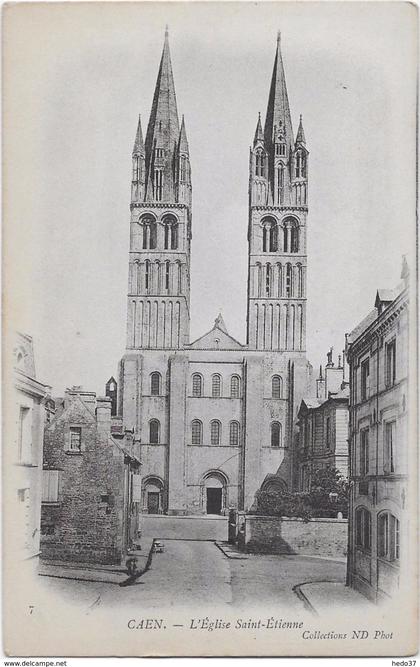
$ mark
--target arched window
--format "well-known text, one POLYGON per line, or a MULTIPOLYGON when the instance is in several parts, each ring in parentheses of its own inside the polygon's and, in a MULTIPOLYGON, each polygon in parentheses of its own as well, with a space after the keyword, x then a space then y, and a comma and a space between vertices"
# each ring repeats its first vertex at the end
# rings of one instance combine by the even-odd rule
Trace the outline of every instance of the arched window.
POLYGON ((306 158, 304 154, 302 154, 301 159, 301 176, 304 178, 306 178, 306 158))
POLYGON ((237 375, 233 375, 231 378, 231 383, 230 392, 231 398, 239 398, 240 396, 240 379, 237 375))
POLYGON ((278 233, 277 224, 276 220, 270 217, 262 219, 263 231, 263 252, 277 252, 278 248, 278 233))
POLYGON ((277 202, 278 204, 282 204, 284 200, 284 164, 283 166, 282 162, 276 170, 277 182, 277 202))
POLYGON ((283 250, 286 254, 289 250, 288 249, 288 227, 285 225, 284 224, 283 231, 283 250))
POLYGON ((218 445, 220 444, 221 434, 221 425, 219 421, 217 420, 213 420, 210 424, 211 445, 218 445))
POLYGON ((160 424, 158 420, 154 419, 152 419, 149 423, 149 443, 152 444, 159 444, 160 434, 160 424))
POLYGON ((153 220, 150 224, 150 231, 149 248, 154 250, 157 246, 157 225, 155 220, 153 220))
POLYGON ((276 399, 280 399, 282 398, 283 388, 283 382, 281 377, 277 375, 275 375, 272 379, 272 398, 276 399))
POLYGON ((266 273, 265 290, 266 296, 270 296, 271 290, 271 265, 267 263, 266 268, 266 273))
POLYGON ((165 263, 165 289, 168 290, 169 290, 170 284, 170 263, 171 262, 167 261, 165 263))
POLYGON ((361 548, 367 551, 371 551, 371 516, 369 511, 366 508, 362 507, 356 510, 356 546, 361 548))
POLYGON ((175 216, 169 214, 164 216, 162 221, 164 226, 164 249, 178 249, 178 223, 175 216))
POLYGON ((297 296, 302 298, 303 294, 303 274, 302 265, 298 263, 297 268, 298 271, 297 278, 298 283, 297 288, 297 296))
POLYGON ((154 177, 155 175, 154 183, 155 197, 156 201, 160 201, 162 200, 163 192, 163 171, 160 169, 156 169, 155 172, 154 177))
POLYGON ((399 520, 392 514, 388 512, 382 512, 378 517, 378 527, 377 531, 378 545, 378 556, 390 561, 398 560, 400 557, 400 531, 399 520))
POLYGON ((178 261, 176 262, 177 268, 177 293, 180 294, 182 293, 182 267, 180 262, 178 261))
POLYGON ((193 420, 191 426, 191 441, 193 445, 198 445, 202 444, 202 424, 200 420, 193 420))
POLYGON ((150 262, 151 261, 147 260, 145 262, 145 288, 148 289, 149 289, 150 283, 150 262))
POLYGON ((201 397, 202 393, 202 378, 200 374, 196 373, 192 375, 192 395, 195 397, 201 397))
POLYGON ((221 376, 218 374, 214 374, 212 377, 212 397, 216 397, 216 398, 221 396, 221 376))
POLYGON ((295 175, 298 179, 299 176, 300 178, 302 174, 301 171, 301 153, 299 150, 296 155, 295 171, 295 175))
POLYGON ((282 442, 282 428, 280 423, 278 422, 273 422, 271 425, 271 447, 274 448, 280 448, 282 445, 281 440, 282 442))
POLYGON ((138 158, 137 156, 133 158, 133 166, 132 181, 135 182, 139 181, 139 175, 140 177, 139 170, 139 156, 138 158))
POLYGON ((265 162, 265 157, 263 151, 259 149, 256 154, 256 176, 264 176, 265 162))
POLYGON ((151 395, 158 395, 160 394, 161 386, 161 377, 159 372, 153 372, 150 377, 150 391, 151 395))
POLYGON ((286 297, 288 297, 292 296, 293 286, 293 284, 292 267, 290 263, 288 263, 286 269, 286 297))
POLYGON ((239 444, 239 424, 237 421, 233 421, 230 423, 229 442, 230 446, 238 446, 239 444))
POLYGON ((154 217, 150 214, 146 214, 140 217, 139 223, 142 225, 143 231, 143 249, 152 249, 156 248, 156 222, 154 217))
POLYGON ((299 229, 297 225, 293 225, 291 228, 291 232, 290 245, 291 245, 290 250, 291 253, 297 253, 299 250, 299 229))

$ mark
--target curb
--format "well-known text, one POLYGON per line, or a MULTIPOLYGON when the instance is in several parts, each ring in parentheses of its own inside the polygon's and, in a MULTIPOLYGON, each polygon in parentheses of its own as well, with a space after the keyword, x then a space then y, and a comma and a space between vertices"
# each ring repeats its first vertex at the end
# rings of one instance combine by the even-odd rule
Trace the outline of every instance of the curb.
POLYGON ((247 559, 246 555, 241 555, 237 552, 232 550, 232 551, 225 550, 224 546, 221 545, 223 544, 219 541, 214 541, 214 543, 217 547, 227 558, 232 559, 239 560, 243 560, 247 559))
POLYGON ((300 587, 308 583, 314 583, 312 582, 305 582, 294 586, 292 588, 293 591, 301 601, 307 610, 315 616, 320 616, 300 587))

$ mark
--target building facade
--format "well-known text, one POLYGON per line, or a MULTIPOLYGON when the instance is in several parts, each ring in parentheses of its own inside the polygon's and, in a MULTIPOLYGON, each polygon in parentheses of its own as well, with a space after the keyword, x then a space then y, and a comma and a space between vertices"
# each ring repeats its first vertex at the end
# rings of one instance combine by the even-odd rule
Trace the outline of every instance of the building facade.
POLYGON ((179 122, 167 32, 145 141, 139 119, 133 152, 127 331, 127 350, 120 364, 118 380, 118 413, 123 416, 124 427, 134 431, 141 463, 143 512, 180 514, 224 513, 231 507, 246 509, 252 506, 257 491, 267 479, 277 481, 280 488, 291 488, 290 449, 297 409, 303 395, 309 392, 312 371, 306 357, 306 249, 308 154, 301 120, 296 138, 293 132, 279 38, 278 40, 264 128, 259 117, 250 153, 249 181, 247 342, 243 345, 228 333, 221 314, 210 331, 190 343, 190 268, 192 225, 192 189, 190 157, 184 118, 179 122))
POLYGON ((40 552, 40 517, 42 478, 43 435, 45 422, 48 416, 48 398, 51 388, 36 379, 33 343, 31 336, 17 333, 13 353, 13 375, 14 387, 13 402, 14 416, 13 441, 10 459, 12 465, 5 481, 5 487, 12 487, 7 498, 14 498, 13 515, 13 530, 9 533, 9 538, 16 541, 14 552, 22 559, 36 558, 40 552))
POLYGON ((298 442, 295 460, 295 489, 301 491, 310 491, 312 473, 321 468, 334 468, 340 472, 343 478, 348 478, 348 451, 349 389, 348 384, 344 379, 344 360, 339 356, 337 367, 332 361, 332 350, 327 354, 328 360, 323 372, 321 365, 319 377, 316 382, 317 390, 316 397, 306 397, 302 400, 298 414, 298 425, 299 431, 298 442))
POLYGON ((350 370, 350 465, 351 485, 349 527, 348 583, 374 601, 390 597, 399 585, 401 560, 407 545, 408 514, 407 510, 408 438, 408 267, 404 261, 402 275, 403 283, 395 290, 378 290, 374 309, 347 337, 346 352, 350 370))
POLYGON ((132 434, 122 432, 121 421, 111 417, 112 399, 107 397, 97 397, 95 393, 84 391, 80 386, 66 391, 65 396, 55 401, 55 413, 45 428, 44 441, 43 484, 41 526, 41 549, 43 558, 55 560, 106 563, 119 563, 129 548, 136 543, 141 496, 140 488, 139 461, 132 453, 132 434))

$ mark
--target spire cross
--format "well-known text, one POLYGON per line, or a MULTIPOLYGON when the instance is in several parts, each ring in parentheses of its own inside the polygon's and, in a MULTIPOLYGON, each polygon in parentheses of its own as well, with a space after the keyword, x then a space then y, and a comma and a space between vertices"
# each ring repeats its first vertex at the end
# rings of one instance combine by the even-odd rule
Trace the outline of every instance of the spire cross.
POLYGON ((277 45, 280 46, 281 42, 281 32, 282 31, 278 30, 277 35, 277 45))
POLYGON ((166 24, 165 29, 165 38, 168 38, 169 34, 168 24, 166 24))

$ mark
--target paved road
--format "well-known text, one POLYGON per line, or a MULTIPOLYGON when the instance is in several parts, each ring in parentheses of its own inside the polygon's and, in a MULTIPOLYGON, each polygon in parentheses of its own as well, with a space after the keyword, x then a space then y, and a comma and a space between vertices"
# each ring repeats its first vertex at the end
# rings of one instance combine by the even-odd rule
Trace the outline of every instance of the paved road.
POLYGON ((164 554, 154 554, 151 568, 132 586, 124 588, 110 584, 81 582, 43 577, 41 584, 47 590, 58 593, 68 600, 76 601, 92 614, 98 608, 132 608, 139 609, 192 606, 226 606, 226 610, 248 606, 275 605, 277 610, 284 608, 302 610, 302 603, 293 592, 293 585, 305 582, 325 580, 344 581, 345 571, 344 563, 314 558, 291 556, 246 555, 241 559, 228 559, 213 542, 178 540, 166 540, 164 554))

